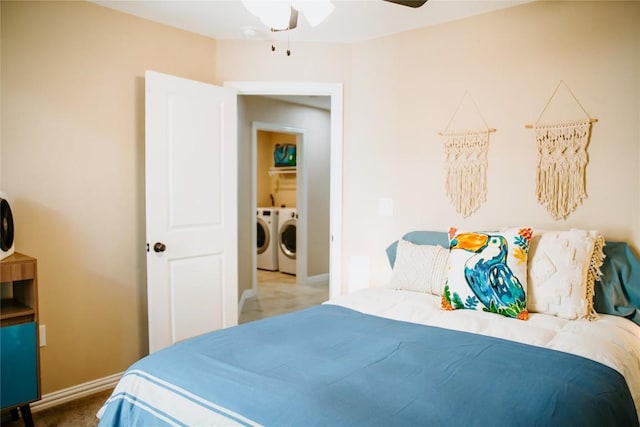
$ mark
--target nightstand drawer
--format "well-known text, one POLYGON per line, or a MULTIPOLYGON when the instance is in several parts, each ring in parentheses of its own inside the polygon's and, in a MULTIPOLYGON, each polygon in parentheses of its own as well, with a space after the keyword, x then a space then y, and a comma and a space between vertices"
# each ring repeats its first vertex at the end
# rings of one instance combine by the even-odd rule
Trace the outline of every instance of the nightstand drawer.
POLYGON ((16 281, 32 279, 35 277, 36 271, 36 267, 35 263, 31 262, 18 262, 16 263, 2 263, 0 266, 0 273, 1 281, 4 282, 16 281))

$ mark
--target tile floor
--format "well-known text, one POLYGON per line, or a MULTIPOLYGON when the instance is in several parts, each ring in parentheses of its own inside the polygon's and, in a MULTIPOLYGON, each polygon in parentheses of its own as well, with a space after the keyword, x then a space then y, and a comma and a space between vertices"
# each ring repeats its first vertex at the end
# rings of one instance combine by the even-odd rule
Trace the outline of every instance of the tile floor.
POLYGON ((306 285, 296 284, 296 276, 282 273, 263 270, 257 270, 257 283, 258 287, 256 296, 245 301, 239 319, 239 324, 272 316, 291 312, 319 304, 327 300, 329 296, 328 284, 316 285, 306 285))

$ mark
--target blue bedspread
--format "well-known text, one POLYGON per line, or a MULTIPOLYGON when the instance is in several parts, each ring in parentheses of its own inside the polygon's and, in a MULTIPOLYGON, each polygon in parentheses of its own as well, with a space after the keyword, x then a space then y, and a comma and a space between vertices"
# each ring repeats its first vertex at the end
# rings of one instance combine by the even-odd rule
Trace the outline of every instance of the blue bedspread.
POLYGON ((484 336, 375 317, 338 306, 323 305, 298 312, 250 323, 204 335, 164 349, 137 362, 123 376, 122 382, 141 378, 158 389, 156 394, 145 392, 140 384, 118 387, 106 405, 100 426, 221 424, 219 419, 181 417, 166 409, 183 399, 232 422, 273 426, 388 426, 439 425, 480 426, 514 425, 569 426, 638 426, 638 418, 625 380, 618 372, 599 363, 574 355, 484 336), (154 396, 164 395, 162 405, 154 396))

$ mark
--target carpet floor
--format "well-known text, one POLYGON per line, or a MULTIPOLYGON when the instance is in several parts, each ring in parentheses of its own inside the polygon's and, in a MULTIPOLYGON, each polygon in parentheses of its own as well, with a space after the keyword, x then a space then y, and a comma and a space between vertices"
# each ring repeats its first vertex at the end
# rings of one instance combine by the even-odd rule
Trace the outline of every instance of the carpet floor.
MULTIPOLYGON (((35 427, 94 427, 98 425, 98 419, 95 415, 111 393, 113 389, 109 389, 95 394, 78 399, 50 408, 35 412, 33 412, 33 419, 35 427)), ((3 413, 1 425, 4 427, 24 427, 23 419, 16 420, 12 420, 9 413, 3 413)))

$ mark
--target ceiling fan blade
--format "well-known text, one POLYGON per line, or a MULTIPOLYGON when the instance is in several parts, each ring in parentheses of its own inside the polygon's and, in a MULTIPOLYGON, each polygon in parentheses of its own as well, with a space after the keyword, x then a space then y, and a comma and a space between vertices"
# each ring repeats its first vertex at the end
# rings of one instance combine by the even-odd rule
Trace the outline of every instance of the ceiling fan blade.
POLYGON ((295 8, 291 7, 291 11, 289 23, 287 28, 275 29, 277 28, 271 28, 272 33, 273 32, 277 32, 291 30, 296 28, 297 27, 298 19, 298 12, 295 8))
POLYGON ((427 0, 383 0, 385 1, 397 4, 414 8, 416 8, 420 7, 425 4, 427 0))

